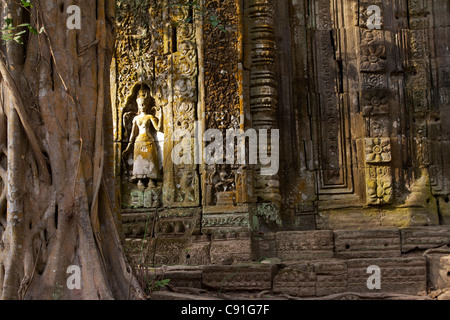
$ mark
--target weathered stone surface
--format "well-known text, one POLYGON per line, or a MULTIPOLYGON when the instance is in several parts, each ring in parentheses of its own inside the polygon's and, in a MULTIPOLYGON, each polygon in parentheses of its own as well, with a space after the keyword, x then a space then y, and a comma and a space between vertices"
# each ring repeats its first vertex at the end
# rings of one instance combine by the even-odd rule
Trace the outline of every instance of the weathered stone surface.
POLYGON ((320 212, 316 217, 317 229, 322 230, 348 230, 371 229, 384 228, 382 229, 395 228, 402 228, 429 225, 434 225, 438 223, 437 214, 427 208, 418 207, 410 208, 387 208, 383 209, 370 207, 363 210, 359 208, 330 208, 325 206, 319 207, 320 212))
POLYGON ((244 265, 222 266, 205 266, 203 269, 202 284, 206 287, 222 291, 223 290, 271 290, 272 286, 272 278, 278 267, 274 265, 262 265, 244 265))
POLYGON ((178 293, 166 291, 158 291, 151 294, 150 300, 180 300, 184 301, 188 300, 193 301, 216 300, 220 300, 220 299, 209 296, 202 295, 198 295, 182 293, 178 293))
MULTIPOLYGON (((363 229, 435 225, 449 221, 450 166, 448 105, 449 101, 449 52, 442 43, 448 42, 447 2, 440 0, 435 6, 429 1, 305 1, 249 0, 242 9, 235 0, 205 3, 207 11, 218 11, 227 32, 217 32, 216 28, 205 22, 200 29, 192 20, 190 6, 181 6, 174 10, 154 1, 136 5, 129 0, 120 2, 117 9, 117 38, 112 73, 112 114, 114 121, 115 173, 120 190, 122 206, 136 213, 140 207, 155 207, 151 191, 162 190, 161 205, 168 214, 160 219, 156 227, 158 234, 189 237, 201 229, 206 234, 226 234, 227 238, 239 237, 232 233, 273 231, 283 223, 284 230, 324 229, 363 229), (223 133, 228 129, 280 129, 280 148, 265 147, 280 156, 279 171, 271 175, 260 174, 261 163, 243 166, 237 163, 220 165, 175 165, 170 155, 175 146, 174 133, 179 128, 194 134, 194 119, 204 124, 201 130, 216 129, 223 133), (147 177, 139 183, 133 173, 137 159, 123 152, 133 144, 133 119, 140 118, 136 103, 141 89, 154 99, 146 114, 160 120, 152 125, 162 136, 159 153, 165 157, 154 189, 147 177), (370 5, 379 6, 380 28, 371 29, 370 5), (181 207, 202 210, 201 216, 183 217, 181 207), (136 193, 137 205, 130 206, 130 193, 133 189, 136 193), (353 30, 343 36, 341 30, 353 30), (402 39, 401 44, 391 39, 402 39)), ((340 257, 397 256, 396 243, 389 243, 385 249, 378 247, 386 238, 373 236, 373 246, 364 251, 354 248, 367 239, 355 239, 348 250, 337 247, 340 257)), ((313 254, 298 241, 299 249, 280 251, 284 258, 315 258, 318 250, 313 254)), ((424 236, 432 243, 416 243, 406 236, 403 250, 432 247, 441 240, 424 236)), ((141 237, 143 220, 124 224, 126 236, 141 237)), ((248 145, 258 145, 253 138, 248 145)), ((256 256, 269 255, 257 251, 256 256)))
POLYGON ((276 234, 277 250, 277 255, 280 259, 287 260, 314 259, 331 258, 334 256, 333 247, 333 231, 299 231, 297 232, 280 232, 276 234))
POLYGON ((373 230, 344 230, 334 231, 335 251, 336 257, 345 258, 380 258, 397 257, 401 255, 400 244, 400 233, 398 229, 379 230, 375 229, 373 230))
POLYGON ((213 239, 211 243, 210 255, 212 264, 221 264, 225 260, 230 260, 231 263, 236 262, 246 262, 250 261, 252 256, 251 247, 251 241, 248 237, 248 239, 229 239, 219 240, 213 239))
POLYGON ((148 261, 157 265, 179 265, 183 263, 187 254, 190 242, 189 238, 163 238, 159 239, 153 239, 149 249, 145 254, 148 254, 148 261), (153 257, 155 257, 154 262, 153 257))
MULTIPOLYGON (((439 206, 439 208, 441 213, 442 219, 442 223, 446 225, 450 225, 450 202, 449 195, 448 195, 440 199, 439 206)), ((450 151, 447 151, 448 155, 449 153, 448 157, 450 158, 450 151)), ((446 145, 450 146, 450 142, 446 145)), ((449 168, 450 170, 450 164, 448 164, 449 168)), ((449 94, 450 96, 450 92, 449 90, 449 94)))
POLYGON ((432 289, 436 290, 441 289, 450 288, 450 249, 445 250, 439 249, 431 249, 424 255, 426 259, 427 263, 427 276, 428 286, 432 289))
POLYGON ((440 226, 438 227, 421 227, 407 228, 401 229, 401 245, 403 254, 412 250, 419 249, 423 250, 438 247, 444 245, 450 244, 450 226, 440 226))
POLYGON ((276 233, 265 233, 263 234, 259 234, 253 237, 252 242, 252 246, 253 258, 256 260, 272 257, 277 257, 276 238, 276 233))
POLYGON ((151 228, 154 217, 154 212, 136 212, 134 213, 124 213, 122 216, 122 230, 124 234, 127 238, 143 238, 146 232, 148 237, 152 229, 151 228), (147 230, 145 229, 147 225, 147 230))
POLYGON ((281 293, 299 297, 311 297, 316 295, 316 285, 317 277, 314 271, 314 265, 310 263, 303 263, 296 265, 287 267, 283 269, 274 277, 273 284, 273 289, 274 293, 281 293))
POLYGON ((177 237, 188 237, 194 234, 194 230, 198 230, 200 226, 201 214, 201 210, 197 208, 184 208, 182 209, 166 209, 159 213, 158 219, 155 228, 155 233, 156 237, 160 238, 177 237))
POLYGON ((202 231, 203 234, 209 234, 216 238, 235 238, 245 236, 250 236, 251 223, 252 215, 254 210, 253 206, 246 205, 228 206, 216 206, 204 207, 201 221, 202 231))
POLYGON ((275 276, 273 284, 274 292, 279 293, 283 293, 299 297, 303 297, 322 296, 340 293, 347 291, 347 265, 345 260, 330 259, 328 260, 313 261, 295 264, 295 262, 290 263, 275 276))
MULTIPOLYGON (((138 205, 128 208, 123 220, 126 237, 142 237, 148 220, 139 203, 151 207, 132 175, 131 155, 123 157, 124 148, 131 142, 130 131, 138 92, 143 86, 152 92, 158 107, 152 111, 162 122, 164 164, 157 185, 162 191, 160 218, 156 225, 156 239, 148 243, 128 241, 133 263, 138 263, 144 249, 159 264, 205 264, 228 265, 253 259, 278 264, 262 258, 279 258, 284 263, 301 260, 282 270, 274 279, 275 291, 300 296, 320 296, 352 290, 367 291, 367 266, 378 265, 382 271, 382 292, 415 293, 425 288, 425 266, 419 258, 402 258, 401 254, 450 244, 450 229, 422 227, 449 223, 450 121, 448 116, 449 92, 449 52, 439 42, 449 40, 447 10, 437 10, 445 1, 439 0, 435 6, 429 1, 297 1, 248 0, 242 8, 235 0, 224 0, 219 3, 205 1, 208 9, 220 11, 227 33, 218 33, 207 23, 198 28, 192 23, 179 23, 189 19, 190 10, 161 8, 156 3, 133 6, 134 13, 128 12, 125 5, 118 11, 118 44, 115 58, 113 106, 116 176, 121 189, 121 202, 129 204, 130 191, 135 190, 138 205), (261 164, 243 166, 235 164, 193 166, 172 164, 169 154, 175 145, 172 135, 175 129, 184 128, 193 133, 193 119, 204 123, 204 129, 217 129, 223 133, 228 129, 280 129, 280 148, 265 147, 273 154, 280 154, 279 173, 268 176, 260 174, 261 164), (380 6, 381 29, 370 29, 368 5, 380 6), (157 28, 149 28, 149 23, 163 23, 157 28), (325 231, 299 232, 307 229, 317 229, 325 231), (275 230, 297 230, 274 234, 275 230)), ((444 256, 428 255, 429 284, 438 287, 446 285, 444 256)), ((246 280, 251 288, 262 288, 246 280)), ((142 181, 151 190, 150 181, 142 181)), ((249 139, 249 146, 259 141, 249 139)), ((230 288, 238 287, 231 281, 230 288)))
POLYGON ((203 265, 207 265, 211 263, 210 251, 211 247, 211 240, 209 236, 193 236, 191 242, 186 249, 186 254, 184 264, 192 266, 203 265))
POLYGON ((170 279, 169 285, 176 287, 202 288, 202 267, 189 267, 181 266, 179 267, 174 267, 150 269, 149 275, 150 279, 158 281, 159 280, 170 279))
POLYGON ((329 259, 331 260, 321 261, 315 262, 313 263, 317 281, 316 284, 316 296, 322 296, 346 292, 348 287, 348 281, 347 283, 348 274, 347 265, 346 261, 341 260, 329 259))
POLYGON ((369 292, 380 293, 378 292, 409 294, 413 295, 426 290, 426 262, 424 257, 415 257, 413 258, 390 258, 368 259, 352 259, 347 261, 348 269, 348 290, 351 292, 369 292), (381 289, 369 290, 367 286, 367 280, 374 273, 367 273, 368 266, 378 266, 381 271, 381 289))
POLYGON ((153 242, 146 239, 144 240, 140 239, 126 238, 124 244, 124 252, 125 252, 128 259, 129 263, 135 267, 142 264, 149 245, 151 246, 153 242))

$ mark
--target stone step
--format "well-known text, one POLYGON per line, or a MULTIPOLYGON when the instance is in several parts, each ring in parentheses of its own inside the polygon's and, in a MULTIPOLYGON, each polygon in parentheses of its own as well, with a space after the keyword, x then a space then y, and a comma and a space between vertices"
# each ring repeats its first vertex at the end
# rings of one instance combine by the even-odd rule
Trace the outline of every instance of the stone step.
POLYGON ((413 252, 417 252, 450 244, 450 226, 438 226, 434 227, 423 227, 361 230, 333 230, 289 231, 270 233, 262 233, 254 235, 218 238, 217 237, 201 236, 158 238, 142 246, 139 239, 126 239, 127 252, 138 256, 143 249, 150 245, 149 250, 144 250, 156 258, 156 264, 177 264, 196 265, 241 263, 275 257, 279 258, 283 261, 296 260, 308 260, 332 258, 352 259, 365 258, 394 258, 413 252), (152 255, 155 249, 157 254, 152 255))
MULTIPOLYGON (((450 254, 448 246, 450 242, 450 226, 424 227, 398 229, 292 231, 262 234, 252 239, 218 239, 202 236, 188 240, 176 239, 152 239, 150 249, 157 248, 156 257, 162 257, 159 261, 180 261, 181 266, 172 266, 153 269, 154 277, 163 277, 171 280, 170 284, 177 287, 186 287, 210 290, 219 292, 266 291, 281 295, 289 295, 297 297, 319 297, 349 292, 364 293, 386 293, 415 295, 429 289, 444 289, 450 285, 450 254), (373 282, 372 276, 376 275, 379 269, 381 288, 368 288, 368 280, 373 282), (194 261, 207 262, 199 266, 186 266, 194 261), (159 252, 167 246, 167 253, 159 252), (254 253, 251 261, 250 251, 254 253), (178 254, 180 259, 173 259, 178 254), (165 260, 165 256, 173 258, 165 260)), ((135 241, 134 248, 136 254, 146 248, 135 241)))
POLYGON ((260 292, 267 291, 277 295, 283 294, 298 297, 319 297, 348 292, 363 293, 388 293, 416 295, 427 290, 427 265, 425 257, 419 257, 340 259, 330 259, 303 261, 292 261, 288 263, 269 264, 261 263, 254 263, 225 266, 214 266, 188 267, 182 266, 154 269, 154 274, 171 280, 170 284, 176 287, 190 287, 218 292, 260 292), (375 267, 379 269, 380 288, 368 288, 368 280, 373 274, 370 270, 375 267))

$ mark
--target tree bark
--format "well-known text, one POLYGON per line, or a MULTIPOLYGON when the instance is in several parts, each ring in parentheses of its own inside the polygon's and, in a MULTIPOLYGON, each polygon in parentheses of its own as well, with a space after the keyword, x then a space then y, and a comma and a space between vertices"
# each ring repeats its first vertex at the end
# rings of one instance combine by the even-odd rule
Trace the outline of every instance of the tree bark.
POLYGON ((0 196, 0 289, 3 299, 111 299, 144 298, 143 292, 133 275, 122 248, 114 209, 116 205, 110 191, 115 189, 111 163, 112 145, 105 139, 112 139, 109 87, 109 69, 113 48, 114 0, 42 1, 35 0, 30 14, 18 5, 19 1, 10 1, 3 5, 3 19, 8 15, 12 17, 15 25, 30 18, 37 30, 44 26, 44 32, 38 35, 28 35, 24 46, 9 42, 3 49, 5 59, 0 61, 2 104, 0 111, 0 175, 2 192, 0 196), (66 11, 71 4, 81 7, 81 30, 70 30, 65 26, 69 15, 66 11), (72 265, 81 267, 81 289, 70 290, 66 284, 68 277, 67 268, 72 265), (8 205, 2 207, 2 195, 8 205))

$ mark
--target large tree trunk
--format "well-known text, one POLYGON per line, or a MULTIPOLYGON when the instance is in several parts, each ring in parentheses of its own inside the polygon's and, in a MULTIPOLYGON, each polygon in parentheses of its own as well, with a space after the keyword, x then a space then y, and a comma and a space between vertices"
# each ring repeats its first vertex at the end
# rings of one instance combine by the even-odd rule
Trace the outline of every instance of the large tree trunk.
POLYGON ((43 26, 45 31, 39 35, 29 35, 24 45, 9 42, 3 47, 4 57, 0 59, 0 104, 0 233, 0 290, 3 299, 113 299, 142 298, 143 294, 125 258, 120 241, 115 213, 114 182, 112 175, 112 123, 109 90, 109 69, 113 46, 114 0, 49 0, 32 1, 31 14, 21 7, 18 0, 8 0, 2 7, 2 21, 8 16, 14 18, 14 24, 29 20, 38 30, 43 26), (65 26, 69 16, 66 12, 69 5, 78 5, 82 11, 82 30, 70 30, 65 26), (69 290, 66 285, 67 269, 71 264, 81 267, 81 289, 69 290))

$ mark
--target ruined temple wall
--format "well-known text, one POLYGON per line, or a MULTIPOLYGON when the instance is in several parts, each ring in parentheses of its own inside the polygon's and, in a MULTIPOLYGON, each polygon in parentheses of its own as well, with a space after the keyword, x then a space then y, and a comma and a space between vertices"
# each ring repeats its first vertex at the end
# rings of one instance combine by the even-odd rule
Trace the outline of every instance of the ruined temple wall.
POLYGON ((153 225, 161 252, 183 252, 190 248, 213 250, 215 262, 225 252, 240 252, 240 260, 250 259, 253 244, 260 240, 259 232, 286 230, 361 229, 447 224, 450 216, 449 98, 448 3, 443 0, 436 1, 274 0, 218 0, 202 2, 206 12, 215 12, 220 20, 220 28, 207 19, 195 19, 188 5, 177 9, 168 2, 122 2, 118 9, 118 45, 113 67, 113 107, 116 175, 126 237, 148 237, 153 225), (175 145, 171 135, 178 128, 185 128, 192 133, 199 129, 192 125, 195 120, 201 123, 201 134, 208 129, 219 129, 225 134, 227 129, 280 130, 280 171, 272 176, 259 175, 262 164, 244 166, 239 164, 178 166, 171 162, 171 153, 175 145), (151 91, 159 107, 164 158, 162 176, 155 188, 139 189, 132 177, 133 160, 131 154, 124 158, 123 152, 129 142, 132 118, 137 112, 136 99, 141 88, 151 91), (380 7, 380 29, 371 29, 368 24, 370 4, 380 7), (160 195, 159 201, 151 202, 155 193, 160 195))
POLYGON ((283 170, 284 207, 293 214, 295 226, 312 226, 311 216, 315 217, 315 227, 320 229, 337 228, 374 228, 388 226, 430 225, 447 222, 448 211, 445 200, 448 194, 447 149, 438 146, 445 144, 447 91, 444 76, 449 52, 442 44, 448 33, 448 3, 428 1, 293 1, 288 5, 278 4, 279 23, 279 80, 283 85, 279 120, 288 124, 281 136, 294 137, 295 141, 287 140, 288 147, 283 150, 298 150, 298 157, 293 159, 289 152, 282 153, 283 170), (367 10, 371 4, 380 7, 380 29, 370 29, 367 23, 370 16, 367 10), (290 30, 290 40, 286 40, 286 30, 290 30), (294 114, 294 120, 285 120, 294 114))
POLYGON ((450 70, 450 56, 448 44, 450 40, 450 9, 448 1, 439 0, 430 2, 427 7, 429 8, 431 23, 429 30, 431 42, 430 44, 431 58, 432 106, 434 113, 433 124, 430 131, 429 138, 431 141, 431 154, 433 161, 430 167, 433 189, 433 194, 437 196, 439 210, 443 224, 449 224, 450 218, 450 203, 449 199, 450 189, 450 147, 449 143, 450 137, 450 100, 450 82, 449 78, 450 70))

